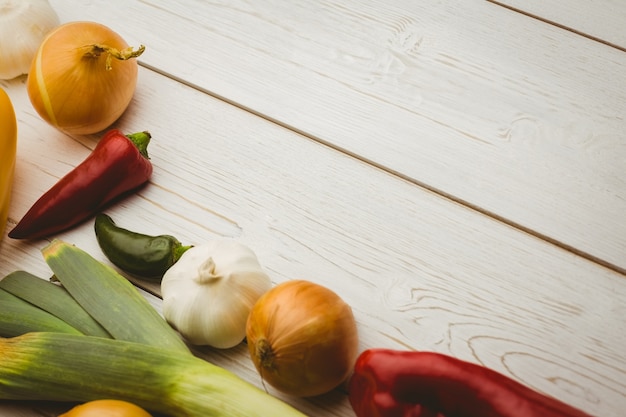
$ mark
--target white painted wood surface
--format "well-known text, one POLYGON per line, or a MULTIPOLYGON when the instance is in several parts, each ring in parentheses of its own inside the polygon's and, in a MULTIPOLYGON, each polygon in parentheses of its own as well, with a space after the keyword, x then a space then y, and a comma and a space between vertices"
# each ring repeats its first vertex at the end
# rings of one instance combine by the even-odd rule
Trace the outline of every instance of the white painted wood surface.
MULTIPOLYGON (((519 14, 507 17, 509 26, 534 27, 536 35, 558 37, 570 51, 578 47, 599 59, 598 74, 590 76, 588 63, 565 69, 565 79, 547 77, 564 54, 545 58, 549 64, 533 63, 531 49, 520 50, 518 56, 500 55, 506 47, 494 51, 489 29, 464 28, 466 20, 498 17, 501 9, 483 9, 483 2, 461 2, 453 7, 438 5, 412 17, 426 28, 424 42, 437 42, 444 47, 412 62, 430 84, 420 110, 399 111, 412 95, 399 73, 393 91, 392 65, 367 82, 360 78, 374 75, 367 52, 379 51, 390 16, 399 16, 402 4, 376 11, 353 3, 307 3, 287 12, 280 2, 267 2, 276 13, 251 13, 257 3, 194 3, 194 7, 212 7, 213 14, 203 29, 205 49, 173 66, 166 50, 178 41, 186 49, 202 42, 193 38, 183 45, 184 34, 199 30, 182 6, 177 14, 139 2, 115 9, 95 1, 83 12, 63 1, 53 1, 63 21, 91 14, 122 33, 133 43, 151 35, 134 102, 116 126, 127 132, 149 129, 154 137, 149 150, 156 170, 149 186, 106 211, 120 224, 148 233, 172 233, 188 244, 225 236, 252 246, 275 283, 294 278, 307 278, 334 289, 353 307, 359 326, 361 346, 433 350, 481 363, 600 417, 621 417, 626 403, 626 276, 576 254, 597 247, 603 259, 619 265, 625 249, 615 219, 623 219, 621 164, 624 148, 620 141, 618 107, 603 115, 607 108, 595 94, 601 86, 609 103, 619 106, 622 96, 601 77, 616 72, 624 56, 583 38, 563 34, 519 14), (529 216, 538 222, 557 221, 558 232, 569 223, 581 228, 548 235, 554 239, 587 235, 590 243, 567 250, 443 196, 465 201, 462 184, 487 194, 498 191, 517 196, 498 215, 511 220, 531 203, 538 206, 529 216), (337 48, 359 45, 364 56, 349 63, 317 60, 326 53, 331 34, 337 35, 337 48), (529 116, 496 143, 487 132, 518 106, 529 116), (459 35, 439 39, 442 32, 456 28, 485 42, 473 44, 459 35), (301 24, 287 47, 275 37, 301 24), (589 98, 588 114, 569 101, 578 96, 589 98), (365 44, 362 31, 367 22, 377 43, 365 44), (588 141, 574 134, 579 123, 590 128, 588 141), (418 178, 442 193, 435 193, 401 176, 418 178), (604 142, 592 135, 603 122, 607 123, 604 142), (367 161, 381 154, 377 162, 403 175, 382 170, 367 161), (287 22, 284 14, 302 12, 300 20, 287 22), (316 140, 280 125, 286 124, 315 136, 316 140), (323 17, 310 12, 315 4, 327 12, 323 17), (529 200, 529 204, 512 210, 514 201, 529 200), (567 92, 577 81, 593 83, 567 92), (558 84, 539 94, 550 78, 558 84), (553 137, 543 130, 551 126, 560 134, 553 137), (523 78, 522 64, 535 71, 523 78), (251 36, 254 27, 269 37, 251 36), (433 73, 457 65, 438 78, 433 73), (495 111, 493 120, 485 117, 487 108, 495 111), (129 16, 143 16, 131 27, 129 16), (523 87, 539 82, 531 94, 523 87), (514 77, 498 72, 507 67, 514 77), (603 229, 589 234, 592 224, 603 229), (226 100, 206 94, 209 89, 226 100), (571 122, 571 130, 558 130, 571 122), (415 142, 400 141, 415 136, 415 142)), ((46 125, 31 108, 21 79, 0 83, 8 91, 18 112, 20 132, 15 188, 8 230, 43 192, 88 155, 100 136, 69 137, 46 125)), ((18 268, 46 277, 50 273, 39 252, 45 241, 23 242, 5 238, 0 244, 0 277, 18 268)), ((312 416, 353 416, 344 392, 340 391, 312 400, 284 399, 312 416)), ((206 358, 261 386, 243 345, 228 351, 201 349, 206 358)), ((105 262, 89 222, 57 236, 73 243, 105 262)), ((57 415, 58 407, 0 401, 0 415, 31 417, 57 415)))
POLYGON ((570 0, 566 1, 560 0, 488 0, 528 14, 582 34, 622 49, 626 50, 626 32, 624 28, 626 20, 626 3, 622 0, 570 0))
POLYGON ((160 0, 130 1, 114 9, 104 0, 88 1, 83 9, 74 2, 54 0, 65 19, 99 19, 126 33, 129 43, 145 43, 148 49, 141 62, 229 101, 401 175, 414 182, 610 266, 626 272, 626 178, 626 120, 626 53, 483 0, 446 2, 402 0, 332 1, 293 2, 288 0, 252 2, 242 0, 169 2, 160 0), (150 16, 137 22, 136 16, 150 16))

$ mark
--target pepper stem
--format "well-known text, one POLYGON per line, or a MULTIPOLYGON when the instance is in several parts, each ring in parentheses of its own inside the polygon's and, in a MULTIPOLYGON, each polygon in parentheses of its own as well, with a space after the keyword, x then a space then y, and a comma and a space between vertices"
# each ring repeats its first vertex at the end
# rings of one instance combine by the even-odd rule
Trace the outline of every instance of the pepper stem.
POLYGON ((182 246, 184 245, 180 244, 179 244, 175 246, 173 253, 173 263, 176 263, 185 252, 189 249, 193 247, 193 245, 182 246))
POLYGON ((111 62, 113 58, 120 60, 126 60, 139 57, 145 50, 145 46, 141 45, 137 50, 133 50, 133 47, 129 47, 121 50, 105 45, 99 44, 93 44, 90 49, 85 55, 93 57, 99 57, 103 53, 107 53, 105 64, 105 69, 109 72, 112 68, 111 62))
POLYGON ((147 130, 142 132, 138 132, 126 135, 126 136, 138 149, 142 156, 143 156, 147 159, 149 159, 147 148, 149 143, 151 139, 151 135, 147 130))

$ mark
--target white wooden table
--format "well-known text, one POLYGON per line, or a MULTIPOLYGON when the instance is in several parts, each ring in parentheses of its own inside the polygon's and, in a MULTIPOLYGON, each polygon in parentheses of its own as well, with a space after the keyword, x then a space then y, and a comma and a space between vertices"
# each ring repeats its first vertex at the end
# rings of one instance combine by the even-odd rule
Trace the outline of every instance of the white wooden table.
MULTIPOLYGON (((145 44, 135 99, 115 126, 128 133, 147 129, 154 135, 149 150, 155 169, 150 185, 106 211, 121 225, 149 234, 171 233, 187 244, 221 237, 233 238, 252 247, 275 283, 295 278, 309 279, 335 290, 352 306, 359 325, 361 348, 382 347, 438 351, 490 367, 600 417, 622 417, 626 406, 626 5, 622 0, 583 1, 390 0, 264 1, 227 0, 170 2, 161 0, 119 2, 52 0, 62 22, 93 19, 118 31, 131 45, 145 44)), ((69 136, 50 127, 36 115, 27 97, 23 78, 0 83, 12 98, 20 122, 17 168, 8 232, 38 197, 90 153, 101 135, 69 136)), ((0 277, 20 268, 45 277, 50 273, 39 251, 46 241, 15 241, 5 237, 0 246, 0 277)), ((260 380, 243 346, 227 351, 205 349, 206 358, 261 387, 260 380)), ((353 416, 344 392, 338 391, 318 399, 288 401, 311 416, 353 416)), ((97 246, 91 221, 57 236, 108 262, 97 246)), ((56 415, 63 407, 0 401, 0 415, 24 417, 56 415)), ((157 285, 145 287, 158 295, 157 285)))

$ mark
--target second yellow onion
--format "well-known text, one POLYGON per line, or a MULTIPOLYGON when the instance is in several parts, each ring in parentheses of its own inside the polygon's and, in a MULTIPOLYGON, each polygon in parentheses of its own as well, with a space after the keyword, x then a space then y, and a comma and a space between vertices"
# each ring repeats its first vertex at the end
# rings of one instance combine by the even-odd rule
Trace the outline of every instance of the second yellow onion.
POLYGON ((358 351, 358 340, 356 323, 350 306, 331 290, 318 284, 303 280, 293 280, 278 285, 263 295, 253 307, 248 318, 246 334, 250 355, 262 379, 283 393, 300 397, 308 397, 324 394, 339 386, 348 376, 353 368, 358 351))
POLYGON ((143 52, 143 46, 136 50, 130 48, 121 36, 106 26, 93 22, 70 22, 60 26, 47 35, 40 46, 32 63, 27 82, 28 95, 34 108, 44 120, 63 131, 73 134, 90 134, 100 132, 114 123, 127 108, 134 94, 137 80, 138 66, 135 58, 143 52))
POLYGON ((59 417, 152 417, 149 413, 135 404, 123 400, 105 399, 100 399, 87 402, 76 406, 59 417))

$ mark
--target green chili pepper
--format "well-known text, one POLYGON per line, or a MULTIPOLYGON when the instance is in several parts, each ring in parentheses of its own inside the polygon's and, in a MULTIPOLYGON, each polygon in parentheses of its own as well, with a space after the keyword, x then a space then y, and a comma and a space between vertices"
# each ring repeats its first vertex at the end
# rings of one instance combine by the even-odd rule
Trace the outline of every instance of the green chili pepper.
POLYGON ((95 217, 95 231, 98 243, 103 252, 111 262, 123 271, 145 278, 160 280, 165 272, 181 257, 184 252, 192 246, 183 246, 179 240, 169 235, 152 236, 131 231, 117 226, 109 215, 101 213, 95 217))

